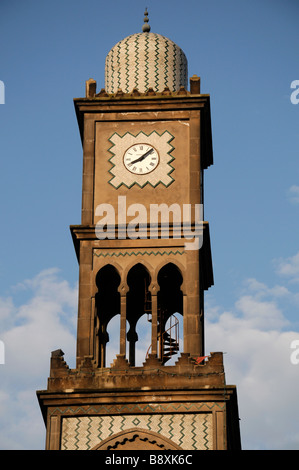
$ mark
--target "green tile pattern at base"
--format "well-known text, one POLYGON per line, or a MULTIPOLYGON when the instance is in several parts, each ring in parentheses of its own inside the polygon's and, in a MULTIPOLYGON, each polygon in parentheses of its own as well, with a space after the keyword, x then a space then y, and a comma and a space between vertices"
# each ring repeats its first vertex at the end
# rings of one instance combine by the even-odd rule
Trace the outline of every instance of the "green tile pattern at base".
POLYGON ((63 417, 62 424, 62 435, 61 446, 62 450, 89 450, 93 448, 105 439, 122 431, 134 428, 138 428, 158 433, 162 436, 169 439, 179 446, 184 450, 213 450, 213 442, 212 413, 186 413, 184 414, 160 414, 118 415, 67 417, 63 417))

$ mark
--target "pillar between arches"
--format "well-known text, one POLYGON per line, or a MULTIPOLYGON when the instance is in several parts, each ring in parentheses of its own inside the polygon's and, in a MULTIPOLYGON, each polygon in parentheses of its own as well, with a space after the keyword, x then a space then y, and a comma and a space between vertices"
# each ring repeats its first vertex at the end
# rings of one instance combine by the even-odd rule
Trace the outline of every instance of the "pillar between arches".
POLYGON ((157 355, 158 351, 157 352, 158 344, 158 303, 157 296, 159 289, 158 285, 156 283, 152 283, 149 287, 149 290, 151 294, 152 317, 152 324, 151 345, 151 353, 157 355))
POLYGON ((118 291, 120 292, 120 355, 126 356, 126 308, 127 304, 126 299, 127 298, 128 286, 125 284, 123 284, 119 287, 118 291))

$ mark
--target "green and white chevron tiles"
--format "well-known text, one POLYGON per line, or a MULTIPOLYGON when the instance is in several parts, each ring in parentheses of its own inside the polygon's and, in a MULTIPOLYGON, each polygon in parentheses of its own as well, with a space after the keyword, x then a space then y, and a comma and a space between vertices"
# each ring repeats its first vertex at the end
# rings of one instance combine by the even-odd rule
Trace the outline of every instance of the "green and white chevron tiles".
POLYGON ((119 42, 111 49, 106 58, 105 73, 105 88, 107 93, 115 93, 120 89, 125 93, 130 93, 136 87, 142 94, 150 88, 157 92, 161 92, 167 87, 172 91, 176 91, 183 85, 187 90, 188 68, 186 56, 179 46, 169 39, 161 35, 154 33, 138 33, 127 37, 119 42))
POLYGON ((179 414, 158 414, 146 415, 147 414, 130 415, 64 417, 62 423, 62 450, 88 450, 93 448, 103 440, 117 433, 133 428, 138 428, 155 432, 172 441, 178 445, 184 450, 213 450, 212 413, 189 413, 179 414))

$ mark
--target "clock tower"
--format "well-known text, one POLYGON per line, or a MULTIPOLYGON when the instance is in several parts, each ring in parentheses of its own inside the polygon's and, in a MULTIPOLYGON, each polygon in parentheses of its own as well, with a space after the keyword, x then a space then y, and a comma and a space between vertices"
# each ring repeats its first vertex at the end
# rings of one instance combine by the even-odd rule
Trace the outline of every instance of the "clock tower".
POLYGON ((226 384, 222 352, 206 353, 204 346, 204 292, 214 284, 208 222, 204 220, 203 173, 213 162, 209 95, 201 94, 199 77, 193 75, 188 83, 187 59, 181 48, 168 38, 151 32, 146 11, 142 31, 118 42, 107 54, 105 68, 105 87, 98 91, 94 79, 87 80, 85 97, 74 101, 83 150, 82 211, 81 224, 70 226, 79 267, 79 285, 76 369, 70 369, 61 350, 52 351, 48 388, 37 392, 46 427, 46 450, 192 450, 241 449, 236 387, 226 384))

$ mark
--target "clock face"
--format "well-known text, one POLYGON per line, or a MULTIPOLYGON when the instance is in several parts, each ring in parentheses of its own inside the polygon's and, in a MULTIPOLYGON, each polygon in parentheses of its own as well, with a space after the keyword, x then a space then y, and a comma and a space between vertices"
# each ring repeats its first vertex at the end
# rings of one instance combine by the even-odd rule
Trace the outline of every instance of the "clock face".
POLYGON ((109 171, 112 176, 108 183, 117 189, 122 185, 130 188, 135 185, 143 188, 148 184, 154 187, 161 184, 167 187, 175 180, 170 174, 175 170, 171 163, 174 159, 171 153, 174 149, 172 142, 175 137, 166 130, 160 134, 154 131, 148 134, 141 131, 135 135, 127 131, 121 135, 115 132, 108 140, 112 144, 109 148, 109 152, 113 155, 108 159, 112 166, 109 171))
POLYGON ((159 155, 156 149, 151 145, 143 143, 138 143, 133 145, 126 150, 124 154, 123 161, 125 167, 132 173, 138 175, 144 175, 149 173, 156 169, 159 163, 159 155))

